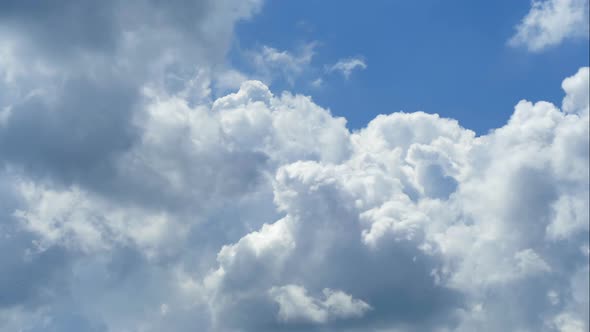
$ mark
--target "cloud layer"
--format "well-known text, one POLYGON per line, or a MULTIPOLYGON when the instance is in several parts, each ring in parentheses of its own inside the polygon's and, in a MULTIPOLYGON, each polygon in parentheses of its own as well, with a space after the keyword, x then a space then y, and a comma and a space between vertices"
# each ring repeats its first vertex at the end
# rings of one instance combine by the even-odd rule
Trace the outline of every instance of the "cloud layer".
MULTIPOLYGON (((63 12, 41 7, 35 13, 24 9, 19 1, 1 4, 0 54, 0 265, 6 273, 0 274, 0 331, 493 331, 585 331, 589 328, 588 267, 589 70, 586 66, 563 81, 564 99, 560 107, 547 102, 520 101, 507 124, 480 137, 456 121, 425 113, 393 113, 376 117, 363 129, 352 132, 346 128, 346 121, 314 103, 310 97, 289 93, 275 94, 260 81, 244 81, 236 92, 212 99, 210 91, 230 70, 216 60, 226 54, 235 22, 250 17, 261 5, 255 1, 191 1, 174 8, 155 1, 108 2, 99 8, 73 1, 63 1, 63 12), (80 31, 88 19, 115 30, 80 31), (48 37, 49 26, 62 32, 48 37)), ((269 48, 264 54, 283 66, 296 58, 269 48)))

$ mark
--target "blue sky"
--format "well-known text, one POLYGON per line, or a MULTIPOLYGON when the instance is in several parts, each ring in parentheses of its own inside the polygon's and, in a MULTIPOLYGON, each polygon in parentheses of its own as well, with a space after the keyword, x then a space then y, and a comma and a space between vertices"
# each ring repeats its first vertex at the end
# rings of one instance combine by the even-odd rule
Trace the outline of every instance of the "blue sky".
POLYGON ((353 1, 334 2, 304 0, 268 2, 255 19, 238 24, 234 49, 251 49, 261 45, 266 45, 282 50, 292 50, 303 44, 315 41, 319 43, 311 64, 320 67, 333 63, 342 57, 363 56, 368 66, 367 70, 355 72, 348 81, 337 75, 326 75, 324 88, 314 89, 305 83, 317 78, 311 75, 298 81, 294 87, 280 81, 273 84, 275 90, 289 90, 311 95, 315 101, 331 110, 333 114, 346 117, 352 129, 363 128, 376 114, 402 111, 411 112, 420 110, 459 120, 462 126, 482 134, 505 123, 519 100, 547 100, 558 103, 563 97, 560 87, 561 79, 581 67, 588 65, 589 53, 587 41, 582 40, 567 40, 557 47, 549 48, 540 52, 529 52, 523 47, 510 47, 507 42, 515 32, 517 25, 530 9, 530 0, 472 1, 468 0, 450 1, 369 1, 360 3, 353 1))

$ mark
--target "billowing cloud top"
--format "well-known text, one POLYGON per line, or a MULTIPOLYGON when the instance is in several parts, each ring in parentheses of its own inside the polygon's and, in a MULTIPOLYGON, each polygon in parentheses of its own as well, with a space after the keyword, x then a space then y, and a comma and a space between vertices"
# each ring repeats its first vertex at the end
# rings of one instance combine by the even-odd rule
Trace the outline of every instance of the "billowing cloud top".
MULTIPOLYGON (((563 331, 588 331, 589 225, 589 69, 585 66, 561 83, 565 94, 562 105, 521 100, 506 125, 480 137, 456 121, 421 112, 380 115, 359 131, 348 131, 345 118, 336 117, 307 97, 287 92, 277 95, 259 81, 244 81, 236 92, 214 99, 208 91, 225 69, 219 60, 227 51, 234 23, 251 16, 261 5, 256 1, 183 1, 173 5, 140 0, 125 2, 62 1, 60 8, 15 1, 0 3, 0 250, 0 331, 563 331)), ((268 48, 267 54, 282 62, 287 56, 268 48)))

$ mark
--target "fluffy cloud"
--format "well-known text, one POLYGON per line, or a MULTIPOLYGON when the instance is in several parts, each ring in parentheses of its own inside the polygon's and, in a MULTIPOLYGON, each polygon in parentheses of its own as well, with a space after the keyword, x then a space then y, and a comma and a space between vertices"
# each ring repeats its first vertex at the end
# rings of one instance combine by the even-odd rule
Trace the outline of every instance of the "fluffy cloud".
POLYGON ((256 305, 261 316, 275 315, 279 322, 236 320, 230 326, 278 330, 288 327, 304 330, 318 324, 339 329, 343 327, 394 327, 402 330, 417 331, 445 328, 458 331, 527 329, 550 331, 588 325, 588 318, 584 311, 589 300, 577 290, 588 279, 586 252, 588 229, 588 119, 587 100, 576 97, 576 91, 586 83, 588 69, 584 68, 563 82, 567 93, 563 103, 564 111, 547 102, 519 102, 508 124, 484 136, 477 137, 454 121, 422 113, 396 113, 375 118, 366 128, 351 134, 352 153, 349 158, 333 163, 318 161, 299 161, 278 167, 273 183, 275 204, 287 216, 245 237, 218 253, 219 267, 206 278, 210 302, 220 318, 256 305), (354 299, 360 299, 373 309, 353 318, 332 315, 322 299, 310 296, 327 288, 338 289, 354 299), (263 307, 266 293, 270 293, 279 308, 263 307), (515 303, 508 312, 505 303, 515 303))
POLYGON ((589 22, 589 13, 588 0, 533 0, 531 9, 516 28, 516 34, 510 39, 509 43, 514 46, 525 46, 529 51, 537 52, 559 44, 567 39, 584 38, 588 38, 589 22))
POLYGON ((140 135, 136 123, 137 110, 143 106, 142 89, 148 86, 165 94, 185 96, 190 103, 209 98, 209 82, 214 70, 226 53, 230 43, 235 22, 249 17, 261 7, 258 1, 237 2, 229 1, 181 1, 168 5, 163 5, 156 1, 107 1, 100 4, 65 0, 59 3, 40 5, 19 1, 8 1, 0 5, 0 52, 2 56, 0 74, 0 105, 3 129, 0 135, 0 159, 16 162, 42 176, 56 177, 65 182, 94 181, 97 186, 111 173, 116 157, 136 143, 140 135))
MULTIPOLYGON (((520 101, 507 124, 481 137, 461 127, 457 121, 421 112, 380 115, 359 131, 349 132, 345 119, 336 117, 307 97, 286 92, 275 96, 261 81, 243 81, 236 92, 214 99, 209 91, 216 86, 231 87, 244 77, 228 68, 216 69, 215 58, 226 51, 235 20, 247 18, 259 8, 258 2, 189 2, 180 8, 149 1, 111 2, 98 10, 91 5, 64 1, 65 22, 51 8, 40 7, 38 12, 25 11, 18 2, 3 4, 2 15, 0 58, 0 263, 4 272, 0 277, 0 331, 246 331, 575 331, 588 329, 589 140, 588 67, 563 80, 564 98, 560 107, 547 102, 520 101), (84 20, 96 21, 115 30, 81 31, 84 20), (64 30, 50 38, 48 26, 64 30)), ((284 61, 284 54, 277 52, 271 59, 284 61)))

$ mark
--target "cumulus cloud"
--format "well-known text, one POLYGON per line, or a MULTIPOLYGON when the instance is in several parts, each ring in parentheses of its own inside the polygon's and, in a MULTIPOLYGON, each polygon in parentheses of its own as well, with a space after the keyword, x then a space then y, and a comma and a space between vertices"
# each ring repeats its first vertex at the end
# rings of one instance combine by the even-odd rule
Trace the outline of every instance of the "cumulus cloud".
POLYGON ((525 46, 529 51, 538 52, 557 45, 568 39, 588 38, 589 22, 589 4, 588 0, 533 0, 532 5, 530 10, 516 28, 516 34, 510 39, 509 43, 514 46, 525 46))
POLYGON ((359 70, 363 70, 367 68, 367 64, 366 64, 365 60, 359 57, 350 57, 352 58, 341 59, 331 66, 330 65, 327 69, 328 72, 339 72, 347 79, 349 78, 353 71, 357 69, 359 70))
MULTIPOLYGON (((234 23, 258 11, 259 2, 191 1, 180 7, 150 1, 112 2, 98 9, 87 3, 63 1, 65 22, 54 9, 42 6, 32 13, 17 2, 3 3, 0 50, 0 69, 0 263, 6 273, 0 274, 0 331, 195 331, 368 331, 572 331, 588 329, 589 142, 588 67, 563 80, 563 105, 521 100, 507 124, 480 137, 456 121, 421 112, 380 115, 359 131, 348 131, 346 121, 314 103, 310 97, 289 93, 275 94, 261 81, 250 81, 230 68, 215 69, 217 56, 226 52, 234 23), (238 86, 237 91, 214 99, 210 89, 238 86), (92 20, 109 27, 105 31, 84 26, 92 20), (48 27, 64 30, 52 36, 48 27)), ((277 51, 268 56, 279 62, 289 58, 277 51)))
MULTIPOLYGON (((377 117, 366 128, 350 135, 352 154, 341 162, 301 161, 280 166, 273 182, 275 204, 287 217, 266 226, 219 252, 219 267, 206 278, 209 298, 219 317, 257 305, 263 318, 275 313, 276 321, 247 322, 252 330, 269 326, 279 331, 283 325, 302 330, 309 329, 312 323, 341 328, 337 316, 331 317, 322 300, 308 294, 327 288, 338 289, 354 299, 360 299, 372 308, 345 326, 386 326, 412 331, 430 330, 443 327, 458 331, 484 330, 493 331, 519 328, 550 331, 558 326, 587 326, 587 297, 576 296, 571 275, 586 278, 587 260, 581 250, 587 245, 588 193, 588 156, 587 101, 568 93, 564 99, 563 110, 547 102, 519 102, 508 124, 484 136, 477 137, 454 121, 423 113, 398 113, 377 117), (260 305, 268 291, 279 305, 278 311, 260 305), (506 313, 505 303, 515 303, 516 307, 506 313), (562 203, 568 214, 580 217, 562 217, 562 203), (551 291, 559 303, 544 296, 551 291), (567 149, 563 144, 580 145, 567 149)), ((566 80, 564 85, 585 84, 586 68, 566 80)), ((246 321, 237 320, 230 326, 246 326, 246 321)), ((572 86, 566 91, 578 91, 572 86)))

